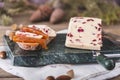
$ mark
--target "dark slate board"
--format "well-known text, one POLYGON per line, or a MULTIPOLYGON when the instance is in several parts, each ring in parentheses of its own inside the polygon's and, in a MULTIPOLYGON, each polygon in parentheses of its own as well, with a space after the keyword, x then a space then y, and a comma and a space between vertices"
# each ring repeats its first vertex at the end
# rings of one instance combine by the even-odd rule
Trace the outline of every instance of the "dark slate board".
MULTIPOLYGON (((8 45, 6 48, 8 55, 11 60, 13 64, 13 65, 18 66, 25 66, 30 67, 41 66, 51 64, 82 64, 95 63, 97 62, 95 58, 96 57, 93 57, 92 51, 88 50, 77 49, 69 48, 68 48, 64 46, 66 37, 66 34, 58 34, 57 36, 48 46, 49 49, 47 50, 28 51, 26 51, 22 49, 14 42, 10 40, 9 39, 7 36, 4 36, 4 43, 8 45)), ((109 39, 103 38, 103 46, 101 51, 99 51, 103 54, 120 54, 120 47, 111 42, 109 39)), ((119 60, 120 58, 118 57, 116 58, 112 58, 115 60, 119 60)))

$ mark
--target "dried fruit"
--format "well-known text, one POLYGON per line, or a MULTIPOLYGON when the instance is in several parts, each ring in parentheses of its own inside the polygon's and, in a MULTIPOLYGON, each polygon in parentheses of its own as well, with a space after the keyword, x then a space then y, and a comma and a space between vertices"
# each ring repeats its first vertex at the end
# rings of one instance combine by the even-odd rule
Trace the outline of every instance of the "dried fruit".
POLYGON ((54 80, 56 79, 52 76, 48 76, 45 80, 54 80))
POLYGON ((49 19, 51 14, 52 14, 53 9, 49 6, 47 5, 41 5, 32 15, 30 18, 30 21, 33 22, 40 21, 44 21, 49 19))
POLYGON ((5 51, 1 51, 0 54, 0 58, 4 59, 8 56, 6 56, 6 52, 5 51))
POLYGON ((59 76, 55 79, 58 80, 71 80, 71 77, 66 75, 62 75, 60 76, 59 76))
POLYGON ((65 15, 65 13, 63 9, 58 8, 56 9, 55 9, 51 15, 50 20, 50 22, 54 24, 59 22, 63 20, 65 15))
POLYGON ((74 71, 73 70, 69 70, 67 73, 67 75, 71 77, 72 78, 74 78, 74 71))

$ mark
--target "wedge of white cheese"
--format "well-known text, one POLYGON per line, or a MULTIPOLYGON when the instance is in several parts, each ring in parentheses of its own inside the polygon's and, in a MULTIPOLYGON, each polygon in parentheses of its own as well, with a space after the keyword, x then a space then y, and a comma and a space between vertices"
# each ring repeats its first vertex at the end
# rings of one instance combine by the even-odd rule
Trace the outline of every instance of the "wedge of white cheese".
POLYGON ((85 49, 96 50, 100 50, 102 45, 102 30, 101 19, 97 18, 85 17, 74 17, 70 19, 68 30, 66 38, 65 46, 68 47, 76 48, 85 49))

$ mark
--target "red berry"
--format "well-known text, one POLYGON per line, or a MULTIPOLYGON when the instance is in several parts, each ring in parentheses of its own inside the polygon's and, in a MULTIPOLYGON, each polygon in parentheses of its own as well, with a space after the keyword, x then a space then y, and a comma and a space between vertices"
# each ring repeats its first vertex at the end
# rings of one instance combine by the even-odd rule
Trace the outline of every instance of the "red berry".
POLYGON ((77 22, 75 19, 74 22, 77 22))
POLYGON ((97 29, 96 25, 95 28, 96 29, 97 29))
POLYGON ((84 32, 84 29, 78 29, 78 32, 84 32))
POLYGON ((46 33, 48 33, 48 30, 46 30, 46 33))
POLYGON ((95 42, 97 40, 95 39, 92 41, 95 42))
POLYGON ((100 29, 102 28, 98 28, 98 31, 102 30, 100 29))
POLYGON ((99 27, 103 27, 102 26, 99 22, 98 25, 99 27))
POLYGON ((82 22, 82 24, 85 24, 87 22, 82 22))
POLYGON ((67 35, 68 37, 72 37, 74 36, 70 33, 68 33, 67 35))
POLYGON ((87 21, 95 21, 92 19, 87 19, 87 21))
POLYGON ((100 37, 99 40, 102 40, 100 37))

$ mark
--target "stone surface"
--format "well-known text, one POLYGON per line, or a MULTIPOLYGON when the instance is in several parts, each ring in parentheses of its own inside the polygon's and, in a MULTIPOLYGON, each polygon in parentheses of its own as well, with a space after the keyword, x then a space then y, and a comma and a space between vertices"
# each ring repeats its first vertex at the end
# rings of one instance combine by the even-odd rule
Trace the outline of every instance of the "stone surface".
MULTIPOLYGON (((65 42, 66 34, 58 34, 56 38, 48 45, 48 50, 31 51, 27 51, 23 50, 20 48, 19 48, 17 44, 12 41, 11 42, 7 36, 4 36, 4 42, 9 46, 5 48, 7 48, 7 52, 13 63, 13 65, 18 66, 30 66, 28 67, 34 66, 38 66, 52 64, 60 64, 58 63, 67 64, 79 64, 92 63, 96 63, 96 61, 95 57, 93 57, 92 51, 88 50, 76 49, 71 48, 67 48, 64 46, 65 42)), ((103 46, 101 52, 103 54, 119 54, 120 52, 120 47, 119 47, 114 44, 109 40, 105 38, 103 38, 103 46)), ((120 58, 112 58, 116 60, 120 59, 120 58)))

